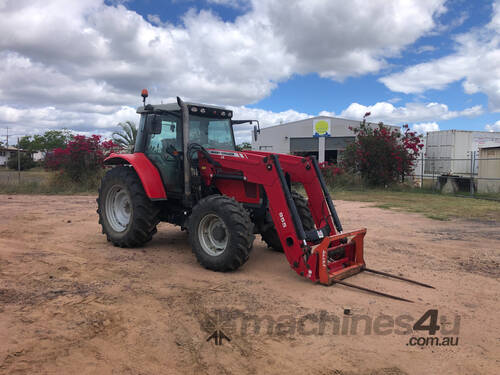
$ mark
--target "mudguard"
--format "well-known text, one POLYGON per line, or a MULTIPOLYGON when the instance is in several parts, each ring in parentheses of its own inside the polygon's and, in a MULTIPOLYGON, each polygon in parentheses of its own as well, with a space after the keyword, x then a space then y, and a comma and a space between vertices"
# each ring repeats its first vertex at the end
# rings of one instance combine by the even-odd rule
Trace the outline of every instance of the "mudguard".
POLYGON ((143 153, 125 154, 119 154, 113 153, 103 161, 105 165, 131 165, 139 176, 146 194, 151 200, 157 200, 168 199, 163 185, 162 179, 157 169, 143 153))

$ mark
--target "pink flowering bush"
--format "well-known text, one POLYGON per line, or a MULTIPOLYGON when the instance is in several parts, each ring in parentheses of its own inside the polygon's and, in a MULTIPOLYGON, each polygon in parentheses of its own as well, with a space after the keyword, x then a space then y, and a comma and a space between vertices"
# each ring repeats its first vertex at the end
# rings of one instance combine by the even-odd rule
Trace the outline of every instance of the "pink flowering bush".
POLYGON ((50 170, 56 170, 60 172, 60 177, 66 178, 75 183, 86 183, 90 181, 94 181, 98 179, 104 167, 103 161, 117 146, 111 141, 102 141, 101 136, 95 135, 88 137, 81 135, 74 135, 64 148, 57 148, 47 154, 45 162, 46 168, 50 170))
POLYGON ((398 130, 392 130, 380 123, 377 128, 373 128, 362 122, 359 128, 351 128, 357 136, 355 142, 348 145, 343 155, 342 166, 346 171, 353 173, 359 173, 366 184, 374 186, 384 186, 397 182, 404 181, 405 176, 411 174, 419 154, 424 145, 418 135, 414 132, 409 130, 407 125, 403 126, 404 132, 402 133, 398 130))

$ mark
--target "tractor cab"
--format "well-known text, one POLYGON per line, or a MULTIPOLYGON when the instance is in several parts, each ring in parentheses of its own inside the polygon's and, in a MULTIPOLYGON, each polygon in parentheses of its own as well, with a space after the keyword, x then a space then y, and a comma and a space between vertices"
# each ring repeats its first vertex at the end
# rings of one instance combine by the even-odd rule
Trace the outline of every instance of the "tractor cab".
MULTIPOLYGON (((168 193, 182 193, 183 189, 183 165, 182 160, 184 153, 184 142, 183 119, 181 108, 177 102, 167 104, 141 106, 137 111, 141 116, 137 139, 134 151, 144 153, 157 168, 160 173, 166 189, 168 193)), ((231 122, 232 111, 219 107, 208 107, 204 105, 193 103, 185 103, 189 112, 188 136, 189 144, 197 144, 206 149, 235 150, 235 141, 231 122)))

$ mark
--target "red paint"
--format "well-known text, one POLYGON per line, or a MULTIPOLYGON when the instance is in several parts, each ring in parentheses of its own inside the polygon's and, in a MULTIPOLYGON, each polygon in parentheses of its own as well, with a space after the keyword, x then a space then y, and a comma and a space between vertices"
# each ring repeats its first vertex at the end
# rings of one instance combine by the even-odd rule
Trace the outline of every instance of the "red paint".
POLYGON ((103 162, 107 165, 112 165, 129 164, 135 169, 142 183, 147 196, 151 199, 166 199, 167 197, 160 174, 157 169, 143 153, 125 154, 117 154, 113 153, 103 162))
POLYGON ((306 259, 295 229, 290 211, 274 164, 269 157, 270 153, 253 151, 247 152, 220 152, 216 150, 210 150, 212 159, 220 163, 221 167, 215 167, 200 153, 198 157, 201 175, 206 185, 214 184, 222 194, 233 197, 238 201, 249 203, 254 199, 256 204, 258 199, 249 197, 245 188, 245 184, 255 184, 262 187, 269 200, 269 209, 283 247, 285 255, 292 268, 299 274, 314 282, 331 283, 333 277, 341 279, 361 270, 364 265, 363 254, 363 237, 367 230, 363 230, 341 234, 335 232, 335 227, 311 159, 301 157, 279 154, 279 161, 284 173, 290 176, 291 181, 302 183, 307 194, 309 207, 317 228, 323 227, 328 223, 331 232, 318 244, 308 243, 311 248, 310 256, 306 259), (341 259, 334 261, 328 259, 328 252, 336 246, 341 246, 345 248, 345 256, 341 259), (212 178, 217 173, 232 175, 243 174, 245 181, 221 180, 212 178), (347 244, 342 244, 342 239, 348 239, 347 244))

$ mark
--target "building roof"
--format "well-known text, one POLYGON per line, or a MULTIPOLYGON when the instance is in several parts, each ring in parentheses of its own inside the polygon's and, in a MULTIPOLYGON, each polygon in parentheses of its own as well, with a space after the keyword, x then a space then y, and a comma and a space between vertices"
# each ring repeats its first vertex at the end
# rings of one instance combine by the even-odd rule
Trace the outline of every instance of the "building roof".
MULTIPOLYGON (((18 151, 18 150, 18 148, 10 146, 8 148, 3 146, 0 146, 0 151, 18 151)), ((22 152, 27 152, 26 150, 20 149, 19 151, 22 152)))
POLYGON ((435 133, 454 132, 473 133, 484 133, 496 135, 496 134, 500 134, 500 132, 496 132, 481 130, 466 130, 448 129, 444 129, 442 130, 429 131, 426 133, 435 133))
MULTIPOLYGON (((315 116, 306 118, 299 120, 288 122, 286 122, 279 124, 268 126, 263 127, 262 130, 276 127, 280 126, 284 126, 288 125, 295 124, 302 122, 321 118, 336 119, 334 120, 351 121, 361 123, 361 121, 357 120, 350 119, 337 117, 329 116, 325 116, 319 115, 321 116, 315 116)), ((372 122, 367 122, 367 124, 371 126, 376 125, 378 125, 378 123, 372 122)), ((400 126, 392 125, 388 124, 384 124, 384 126, 392 127, 396 127, 400 128, 400 126)))
POLYGON ((480 145, 479 148, 480 149, 487 149, 496 148, 500 148, 500 143, 488 143, 484 145, 480 145))

